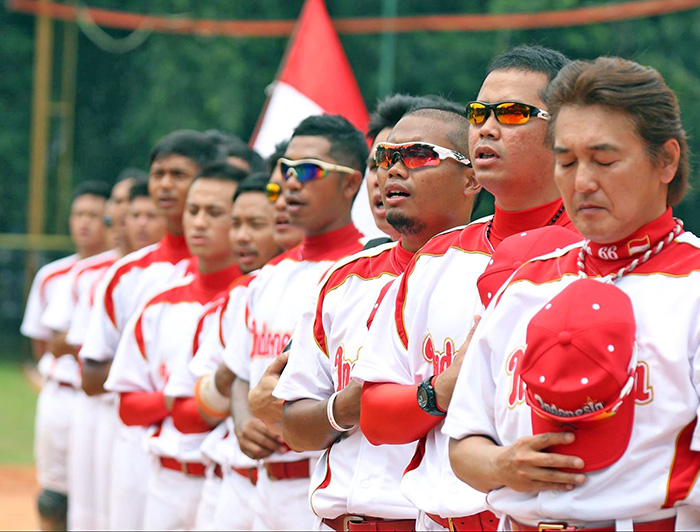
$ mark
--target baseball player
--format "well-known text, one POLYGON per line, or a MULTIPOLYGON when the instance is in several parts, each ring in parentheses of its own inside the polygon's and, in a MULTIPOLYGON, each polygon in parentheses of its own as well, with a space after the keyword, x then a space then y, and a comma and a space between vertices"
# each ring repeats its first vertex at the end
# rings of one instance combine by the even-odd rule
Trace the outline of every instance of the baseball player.
POLYGON ((366 250, 341 261, 325 277, 316 300, 301 316, 293 337, 288 361, 274 394, 285 402, 282 424, 285 441, 295 450, 327 449, 314 471, 310 491, 311 506, 320 521, 316 527, 325 530, 364 530, 369 523, 377 530, 414 530, 417 510, 401 493, 399 487, 403 471, 411 460, 414 445, 372 446, 358 429, 361 385, 349 379, 352 366, 365 355, 363 344, 372 307, 386 284, 402 272, 416 251, 432 236, 442 231, 468 222, 475 198, 479 191, 468 159, 467 122, 462 108, 449 102, 434 101, 430 107, 410 110, 398 121, 385 142, 376 143, 374 150, 385 218, 401 236, 401 241, 366 250))
POLYGON ((173 398, 165 394, 165 385, 178 367, 189 362, 198 319, 204 306, 227 287, 241 272, 229 241, 233 197, 238 182, 245 174, 225 163, 216 163, 202 168, 188 191, 183 218, 183 226, 188 247, 197 260, 197 272, 152 297, 130 320, 114 360, 105 388, 120 393, 119 415, 125 425, 152 427, 148 444, 149 452, 155 456, 148 481, 143 527, 148 530, 192 530, 204 476, 204 465, 199 447, 203 438, 198 434, 184 434, 174 425, 178 404, 173 405, 173 398))
POLYGON ((688 185, 688 151, 676 98, 656 70, 620 58, 600 58, 594 61, 577 61, 563 68, 548 91, 555 158, 555 177, 571 219, 587 241, 531 261, 519 268, 489 307, 468 350, 443 431, 453 439, 450 456, 457 475, 488 495, 489 505, 506 517, 512 530, 541 530, 550 526, 579 530, 680 530, 697 528, 699 454, 695 438, 699 398, 697 376, 698 333, 697 300, 700 239, 684 230, 670 207, 679 203, 688 185), (590 283, 613 283, 617 290, 598 288, 590 283), (562 364, 563 355, 581 363, 562 364))
POLYGON ((72 411, 79 379, 79 370, 74 349, 65 342, 66 328, 56 324, 55 312, 49 310, 50 305, 72 300, 71 290, 76 264, 82 259, 96 255, 106 249, 104 218, 106 201, 109 197, 109 187, 103 183, 88 181, 78 186, 74 192, 69 220, 70 233, 77 250, 76 254, 47 265, 39 271, 33 283, 21 329, 24 335, 32 338, 36 357, 41 349, 45 350, 39 361, 38 367, 43 379, 43 385, 39 397, 35 422, 35 453, 38 481, 43 490, 38 499, 40 518, 44 529, 65 529, 67 522, 68 470, 67 457, 72 411))
POLYGON ((488 264, 494 250, 505 237, 540 226, 570 224, 552 177, 552 151, 545 143, 547 115, 541 95, 549 81, 567 59, 557 52, 538 47, 520 47, 508 51, 493 60, 476 101, 467 106, 470 154, 477 181, 495 196, 496 214, 432 238, 415 256, 403 275, 388 290, 375 316, 363 349, 366 354, 354 366, 352 376, 365 383, 363 388, 360 427, 372 444, 402 444, 418 441, 415 454, 402 479, 401 491, 420 511, 416 528, 432 530, 449 529, 466 530, 495 529, 497 521, 494 515, 485 511, 484 497, 454 477, 448 462, 448 440, 440 432, 463 353, 460 349, 472 325, 474 315, 482 311, 476 281, 488 264))
MULTIPOLYGON (((296 128, 280 165, 285 180, 284 193, 291 224, 304 229, 305 236, 300 246, 278 257, 266 265, 249 285, 245 319, 235 324, 231 334, 237 341, 228 343, 224 352, 224 360, 236 376, 232 391, 232 406, 236 433, 242 451, 254 459, 262 459, 263 463, 256 487, 258 495, 254 529, 309 529, 315 520, 308 506, 309 473, 318 456, 318 452, 300 453, 289 452, 277 427, 269 427, 250 413, 247 400, 248 390, 257 384, 268 365, 273 364, 290 338, 298 317, 309 294, 333 262, 362 249, 362 236, 350 221, 351 206, 364 172, 367 150, 363 135, 341 116, 324 115, 308 117, 296 128)), ((281 417, 281 400, 272 405, 277 423, 281 417)))
MULTIPOLYGON (((161 215, 166 219, 167 233, 159 243, 134 252, 117 261, 108 271, 98 291, 89 326, 80 354, 85 361, 82 374, 85 391, 93 394, 106 393, 103 386, 125 325, 135 310, 156 292, 171 282, 187 275, 190 264, 190 254, 182 234, 182 216, 187 189, 201 166, 217 159, 218 147, 201 133, 182 129, 169 134, 158 142, 149 155, 150 166, 149 190, 161 215)), ((150 461, 142 445, 144 429, 121 426, 113 448, 113 462, 109 517, 111 529, 138 529, 142 527, 146 479, 150 461)))
MULTIPOLYGON (((251 477, 257 473, 255 462, 238 451, 239 460, 231 462, 226 454, 227 445, 222 442, 230 431, 221 420, 230 414, 230 380, 223 387, 214 374, 221 364, 223 347, 229 332, 229 319, 243 318, 247 288, 256 270, 282 251, 274 239, 274 207, 266 197, 267 173, 256 173, 241 181, 234 197, 232 216, 231 242, 240 268, 247 275, 234 281, 225 297, 208 305, 200 318, 191 355, 192 361, 176 370, 168 381, 165 393, 176 398, 173 410, 173 421, 176 428, 184 433, 200 433, 204 435, 201 447, 204 459, 208 464, 200 502, 196 515, 195 528, 211 530, 216 528, 217 507, 224 478, 234 476, 233 485, 239 479, 243 481, 244 489, 254 493, 251 477), (217 384, 223 388, 223 394, 217 390, 217 384)), ((239 529, 252 527, 252 518, 246 523, 245 515, 252 516, 252 512, 245 512, 245 505, 251 503, 252 498, 237 498, 229 501, 224 514, 231 514, 227 523, 221 523, 225 529, 239 529), (232 507, 241 507, 240 511, 231 512, 232 507)))

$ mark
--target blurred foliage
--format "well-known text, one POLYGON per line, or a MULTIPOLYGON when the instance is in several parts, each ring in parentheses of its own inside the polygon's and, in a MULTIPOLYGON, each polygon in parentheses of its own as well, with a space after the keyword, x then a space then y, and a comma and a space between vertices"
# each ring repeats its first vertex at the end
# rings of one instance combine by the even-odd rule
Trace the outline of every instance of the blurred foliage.
MULTIPOLYGON (((105 53, 81 32, 79 40, 75 129, 74 182, 89 178, 112 181, 124 166, 144 166, 149 149, 161 136, 176 128, 220 129, 249 139, 265 99, 265 87, 273 80, 287 43, 285 38, 228 38, 151 34, 139 48, 124 54, 105 53)), ((551 29, 467 33, 431 32, 400 34, 396 38, 394 90, 416 94, 437 93, 464 103, 476 95, 489 59, 506 48, 521 43, 538 43, 561 50, 571 58, 593 58, 600 55, 620 55, 658 68, 678 95, 694 153, 700 152, 696 133, 700 118, 700 110, 694 103, 700 100, 700 57, 694 44, 700 43, 700 9, 658 17, 614 23, 551 29)), ((34 17, 5 11, 0 14, 0 60, 4 74, 0 80, 0 103, 4 126, 0 134, 0 225, 2 231, 21 232, 25 229, 33 55, 34 17)), ((295 19, 301 8, 302 0, 206 0, 156 0, 146 4, 136 0, 90 0, 82 3, 92 7, 195 18, 226 19, 295 19)), ((445 0, 403 0, 398 4, 401 17, 434 14, 532 12, 616 3, 597 0, 445 0)), ((378 100, 380 35, 344 35, 340 36, 369 108, 378 100)), ((331 17, 378 16, 382 5, 375 0, 326 0, 331 17)), ((700 231, 700 211, 691 197, 678 209, 689 227, 700 231)), ((54 100, 59 99, 61 23, 55 23, 54 100)), ((50 184, 55 180, 58 146, 55 134, 51 144, 49 168, 50 184)), ((54 227, 48 216, 48 233, 65 233, 66 226, 54 227)), ((122 39, 130 32, 106 30, 113 38, 122 39)), ((48 213, 53 212, 55 194, 49 194, 48 213)), ((57 121, 54 117, 52 131, 57 133, 57 121)))

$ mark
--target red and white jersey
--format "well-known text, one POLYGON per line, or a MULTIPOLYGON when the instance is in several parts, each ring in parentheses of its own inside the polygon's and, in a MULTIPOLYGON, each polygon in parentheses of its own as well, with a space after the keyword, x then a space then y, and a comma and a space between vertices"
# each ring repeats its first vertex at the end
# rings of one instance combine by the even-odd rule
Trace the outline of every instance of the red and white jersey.
MULTIPOLYGON (((32 339, 46 341, 50 340, 53 334, 53 329, 44 323, 44 316, 51 301, 55 299, 65 298, 69 292, 67 277, 74 266, 80 259, 77 253, 50 263, 39 269, 32 283, 20 331, 24 336, 32 339)), ((79 386, 77 361, 71 356, 64 356, 56 359, 52 353, 45 352, 39 362, 38 369, 43 378, 48 378, 79 386)))
MULTIPOLYGON (((362 234, 350 223, 343 228, 321 235, 305 238, 300 245, 274 259, 264 266, 248 288, 248 295, 244 318, 233 325, 231 339, 224 351, 224 362, 238 377, 249 382, 251 389, 256 386, 265 370, 291 339, 297 320, 305 309, 323 276, 335 261, 362 250, 362 234)), ((275 452, 264 460, 271 462, 297 461, 305 457, 318 457, 318 452, 289 452, 282 454, 275 452)))
POLYGON ((120 259, 109 269, 100 285, 80 354, 81 358, 87 358, 102 362, 112 360, 117 350, 118 343, 128 321, 141 304, 172 283, 192 272, 196 266, 190 255, 183 237, 167 234, 160 242, 136 251, 120 259))
MULTIPOLYGON (((394 242, 365 250, 338 262, 326 276, 315 301, 301 316, 294 333, 288 362, 274 391, 276 397, 288 401, 303 399, 325 400, 348 384, 352 367, 361 358, 368 355, 363 348, 367 332, 368 319, 383 288, 405 270, 413 255, 394 242)), ((360 430, 354 430, 335 442, 318 462, 311 479, 310 500, 313 512, 321 518, 334 518, 347 513, 394 519, 416 519, 416 508, 401 494, 399 487, 402 475, 412 456, 415 445, 371 445, 360 430)))
MULTIPOLYGON (((189 364, 188 369, 191 376, 192 388, 199 377, 216 371, 219 366, 223 361, 223 354, 225 347, 231 338, 231 333, 234 324, 245 320, 245 311, 249 285, 255 277, 257 271, 234 280, 225 298, 221 303, 217 312, 215 323, 205 334, 200 335, 199 344, 196 348, 196 354, 189 364)), ((202 444, 202 450, 205 455, 218 463, 229 467, 248 468, 255 467, 257 462, 244 454, 241 450, 234 432, 232 418, 229 417, 216 428, 226 426, 225 432, 213 431, 202 444)))
MULTIPOLYGON (((419 250, 403 275, 392 284, 379 307, 371 325, 363 350, 364 354, 353 368, 352 377, 364 382, 388 382, 417 385, 429 376, 439 374, 449 366, 472 326, 474 313, 481 313, 481 304, 475 282, 488 264, 492 250, 485 237, 486 218, 462 228, 456 228, 435 237, 419 250)), ((469 515, 484 510, 484 497, 455 477, 449 466, 448 439, 441 434, 438 426, 413 446, 416 457, 405 472, 401 484, 401 492, 420 510, 445 517, 469 515)))
MULTIPOLYGON (((581 520, 590 521, 651 517, 675 505, 700 505, 700 490, 696 485, 700 467, 700 433, 696 426, 700 399, 700 239, 685 231, 655 256, 614 283, 631 298, 637 323, 638 364, 633 392, 636 401, 634 425, 627 450, 619 460, 607 468, 587 473, 585 483, 569 491, 517 492, 506 487, 490 492, 487 497, 490 508, 524 522, 581 520)), ((575 244, 567 248, 527 262, 510 279, 483 316, 466 354, 442 431, 448 436, 458 439, 471 435, 483 435, 506 447, 520 438, 532 435, 531 408, 526 403, 520 372, 528 321, 553 297, 578 278, 577 258, 582 244, 575 244)), ((609 253, 586 257, 586 274, 593 278, 612 273, 632 260, 603 260, 609 253)), ((665 237, 674 225, 669 214, 643 228, 628 241, 653 243, 652 248, 659 239, 647 236, 655 232, 665 237)))
MULTIPOLYGON (((559 200, 524 211, 509 213, 496 208, 496 216, 477 220, 462 228, 455 228, 434 237, 417 253, 404 274, 391 285, 375 316, 364 347, 366 353, 355 366, 351 376, 362 382, 387 382, 416 385, 431 376, 440 374, 447 368, 466 338, 473 324, 475 315, 483 312, 476 282, 489 263, 494 249, 487 234, 497 243, 514 233, 553 223, 567 227, 572 225, 559 200)), ((421 511, 445 517, 459 517, 478 513, 485 508, 484 495, 457 479, 450 467, 448 451, 449 439, 440 432, 443 421, 418 441, 414 458, 405 472, 401 485, 402 493, 421 511)))
MULTIPOLYGON (((181 281, 151 298, 129 322, 113 362, 105 388, 117 392, 153 392, 164 390, 170 376, 176 372, 180 366, 186 366, 192 358, 193 340, 196 336, 198 321, 206 304, 222 292, 240 272, 237 265, 211 274, 198 273, 181 281)), ((172 419, 169 415, 164 419, 156 436, 149 439, 149 450, 156 455, 171 457, 187 462, 201 461, 200 445, 205 434, 183 434, 175 428, 172 419)), ((208 328, 215 315, 209 312, 202 326, 208 328)))
MULTIPOLYGON (((65 278, 67 283, 68 297, 60 297, 54 298, 50 301, 42 318, 45 325, 56 331, 68 331, 72 323, 76 318, 76 312, 81 294, 87 293, 96 279, 105 272, 107 268, 115 262, 117 257, 114 250, 110 250, 78 261, 68 273, 65 278)), ((83 329, 87 328, 87 321, 82 321, 83 329)))
POLYGON ((60 283, 61 279, 65 277, 80 259, 76 253, 50 263, 40 268, 33 280, 30 290, 20 331, 24 336, 32 339, 48 341, 52 337, 53 331, 42 323, 42 318, 60 283))

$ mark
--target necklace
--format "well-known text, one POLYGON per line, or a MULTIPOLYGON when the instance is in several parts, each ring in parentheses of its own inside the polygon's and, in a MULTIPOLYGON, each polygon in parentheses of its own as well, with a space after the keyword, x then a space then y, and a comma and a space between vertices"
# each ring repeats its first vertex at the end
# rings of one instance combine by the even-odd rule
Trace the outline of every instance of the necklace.
MULTIPOLYGON (((564 205, 561 206, 553 217, 546 225, 549 226, 553 225, 560 217, 565 211, 564 205)), ((486 228, 486 233, 485 231, 487 241, 491 240, 490 239, 490 235, 494 217, 492 217, 489 221, 486 228)))
MULTIPOLYGON (((684 223, 679 219, 675 218, 676 224, 672 231, 653 248, 646 251, 642 256, 634 259, 625 267, 621 268, 605 279, 604 282, 612 283, 618 279, 631 272, 640 265, 646 262, 652 257, 658 254, 664 247, 672 242, 680 233, 684 223)), ((586 255, 591 253, 589 245, 590 240, 587 239, 580 251, 577 259, 578 273, 579 277, 583 278, 587 277, 585 270, 585 261, 586 255)))

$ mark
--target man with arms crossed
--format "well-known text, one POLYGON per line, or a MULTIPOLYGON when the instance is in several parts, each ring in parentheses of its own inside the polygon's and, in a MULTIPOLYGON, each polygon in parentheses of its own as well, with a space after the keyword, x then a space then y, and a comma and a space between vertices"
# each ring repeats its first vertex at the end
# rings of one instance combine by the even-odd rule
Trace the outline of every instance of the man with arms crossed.
POLYGON ((402 272, 416 251, 431 237, 444 230, 468 223, 478 188, 468 158, 468 125, 462 107, 449 102, 433 101, 429 107, 410 110, 394 127, 386 141, 375 145, 375 163, 386 219, 400 235, 400 241, 369 249, 340 261, 325 278, 318 295, 301 317, 294 334, 288 362, 273 394, 286 402, 282 419, 284 439, 296 450, 327 449, 314 472, 310 493, 312 508, 321 521, 320 529, 363 530, 370 522, 379 530, 414 530, 417 510, 400 492, 401 475, 411 458, 414 445, 372 446, 358 429, 361 385, 349 379, 353 364, 367 354, 363 348, 368 319, 384 286, 402 272))
POLYGON ((392 284, 377 313, 364 346, 365 354, 354 367, 352 376, 363 382, 361 428, 368 440, 375 444, 400 444, 418 441, 414 458, 406 470, 401 485, 402 492, 420 511, 417 529, 495 530, 498 520, 485 507, 484 496, 457 479, 449 467, 447 439, 439 432, 464 352, 460 349, 481 306, 475 281, 486 267, 495 248, 507 236, 550 224, 570 225, 552 176, 553 153, 545 143, 547 116, 543 94, 549 82, 567 61, 560 53, 539 47, 517 47, 492 60, 476 101, 467 106, 470 157, 478 183, 495 195, 496 215, 435 237, 417 253, 403 276, 392 284))
MULTIPOLYGON (((361 235, 351 222, 350 211, 365 168, 367 149, 363 135, 341 116, 323 115, 308 117, 296 128, 280 164, 284 179, 284 193, 291 224, 304 229, 305 235, 301 245, 275 259, 265 266, 249 286, 245 320, 235 324, 231 335, 235 340, 227 344, 223 359, 236 376, 232 393, 234 423, 241 449, 251 458, 264 460, 256 487, 259 493, 254 529, 311 529, 314 519, 308 505, 309 473, 319 453, 293 453, 283 442, 279 428, 271 427, 251 415, 248 405, 248 390, 257 384, 268 365, 273 363, 291 337, 296 322, 310 293, 333 262, 362 249, 361 235)), ((272 407, 278 411, 276 422, 280 421, 281 401, 272 407)))

